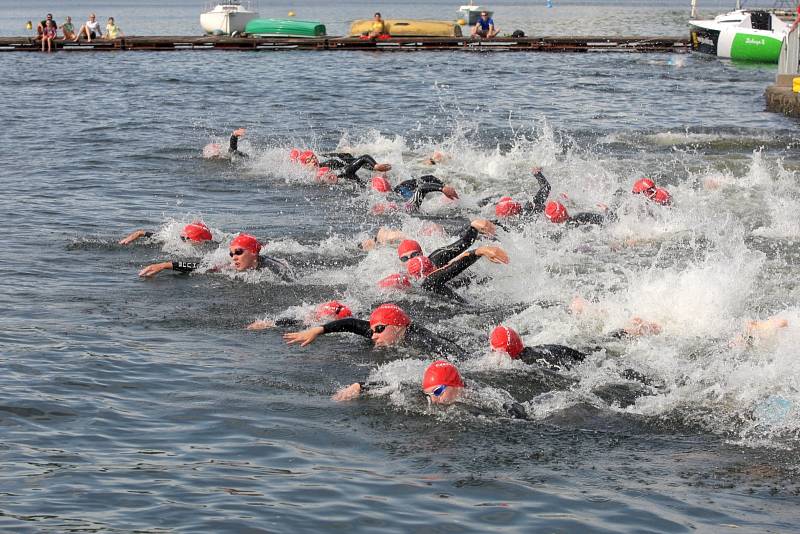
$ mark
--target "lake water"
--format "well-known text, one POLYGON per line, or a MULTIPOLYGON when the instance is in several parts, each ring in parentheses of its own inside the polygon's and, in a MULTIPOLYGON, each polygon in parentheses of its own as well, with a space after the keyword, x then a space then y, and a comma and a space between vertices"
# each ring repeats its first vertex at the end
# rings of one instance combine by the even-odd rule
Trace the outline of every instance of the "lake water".
MULTIPOLYGON (((0 337, 1 529, 9 531, 275 532, 300 531, 787 532, 797 530, 800 336, 798 121, 764 111, 763 89, 774 80, 775 67, 738 65, 696 55, 306 52, 2 53, 0 184, 2 304, 0 337), (472 270, 489 281, 459 290, 469 304, 455 304, 418 293, 386 295, 375 287, 376 280, 403 267, 390 247, 364 254, 356 244, 385 223, 416 234, 427 219, 442 223, 452 236, 469 217, 494 215, 476 201, 493 194, 530 192, 532 166, 542 166, 556 196, 567 193, 572 211, 593 210, 641 176, 650 176, 673 193, 674 206, 649 216, 634 208, 602 229, 558 233, 545 219, 497 236, 512 260, 506 268, 481 261, 472 270), (465 405, 429 410, 417 388, 430 354, 376 351, 354 336, 330 335, 303 349, 284 345, 280 329, 252 332, 243 328, 256 318, 304 317, 316 302, 341 299, 362 317, 384 300, 396 300, 420 323, 459 342, 472 356, 457 363, 474 394, 465 405), (320 186, 287 159, 292 146, 369 153, 392 164, 391 181, 434 172, 461 192, 458 204, 426 199, 421 217, 369 215, 376 196, 359 188, 320 186), (182 225, 200 217, 222 242, 241 230, 265 239, 265 254, 289 260, 298 277, 289 283, 264 273, 136 276, 144 264, 197 254, 177 237, 182 225), (571 381, 551 391, 539 371, 489 353, 487 334, 499 319, 521 331, 527 344, 554 343, 601 349, 566 375, 571 381), (242 147, 252 157, 236 164, 201 159, 201 148, 239 126, 248 128, 242 147), (731 343, 751 319, 786 318, 787 326, 746 346, 731 343), (660 323, 662 334, 624 341, 606 339, 633 316, 660 323), (368 378, 383 385, 355 402, 333 403, 329 395, 342 385, 368 378), (630 367, 654 382, 633 400, 619 372, 630 367), (158 238, 123 248, 116 241, 138 227, 156 231, 158 238), (531 420, 510 420, 498 406, 511 397, 525 405, 531 420), (583 315, 571 314, 568 304, 577 294, 596 303, 583 315), (449 157, 434 169, 421 162, 435 150, 449 157)), ((535 35, 685 35, 688 6, 681 2, 555 2, 555 8, 519 2, 492 2, 499 27, 535 35)), ((24 35, 24 22, 52 11, 57 19, 114 16, 127 34, 197 34, 200 5, 194 2, 71 2, 68 9, 36 0, 23 5, 0 1, 0 35, 24 35)), ((386 17, 453 18, 458 2, 298 2, 260 5, 261 15, 321 19, 333 35, 379 8, 386 17)), ((202 253, 207 264, 227 261, 225 244, 202 253)), ((428 252, 454 238, 436 235, 419 238, 428 252)), ((731 7, 711 2, 707 14, 731 7)))

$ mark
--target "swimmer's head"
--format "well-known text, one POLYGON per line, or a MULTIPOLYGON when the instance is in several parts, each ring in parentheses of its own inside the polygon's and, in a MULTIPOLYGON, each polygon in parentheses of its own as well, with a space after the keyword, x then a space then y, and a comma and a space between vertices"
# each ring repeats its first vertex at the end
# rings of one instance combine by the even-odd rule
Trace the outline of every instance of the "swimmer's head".
POLYGON ((231 242, 229 246, 229 253, 233 267, 238 271, 243 271, 257 268, 258 264, 258 258, 262 245, 256 238, 248 234, 240 233, 231 242))
POLYGON ((195 221, 183 227, 180 235, 183 240, 191 241, 196 243, 200 243, 213 240, 213 237, 208 227, 201 221, 195 221))
POLYGON ((205 145, 203 149, 203 158, 208 159, 212 159, 221 157, 221 145, 217 143, 210 143, 205 145))
POLYGON ((565 206, 559 202, 555 201, 551 201, 546 204, 545 213, 546 217, 553 223, 561 223, 565 222, 569 219, 569 215, 565 206))
POLYGON ((426 369, 423 376, 422 385, 423 392, 431 403, 442 404, 450 404, 456 401, 462 392, 465 385, 456 367, 450 362, 443 360, 438 360, 429 365, 426 369))
POLYGON ((408 239, 402 241, 399 245, 397 251, 400 261, 404 262, 416 256, 422 255, 423 251, 420 245, 417 241, 408 239))
POLYGON ((388 193, 391 189, 391 185, 387 178, 383 175, 376 175, 372 178, 371 185, 372 189, 378 192, 383 193, 388 193))
POLYGON ((506 196, 501 198, 495 207, 495 214, 499 217, 509 217, 519 215, 522 211, 522 205, 518 202, 514 201, 511 197, 506 196))
POLYGON ((657 188, 651 199, 655 202, 661 205, 671 205, 671 194, 666 190, 662 188, 657 188))
POLYGON ((648 178, 641 178, 635 182, 632 188, 632 194, 643 194, 649 198, 650 198, 655 194, 656 188, 654 181, 648 178))
POLYGON ((351 310, 346 305, 345 305, 335 300, 323 303, 317 306, 314 312, 314 317, 317 321, 338 319, 342 319, 353 316, 351 310))
POLYGON ((316 166, 318 165, 318 161, 317 157, 312 150, 307 150, 300 153, 297 158, 297 161, 304 165, 316 166))
POLYGON ((410 288, 411 284, 407 276, 399 273, 396 273, 379 280, 377 284, 379 288, 387 290, 400 290, 410 288))
POLYGON ((387 303, 379 306, 374 310, 370 316, 369 322, 373 333, 372 338, 376 346, 389 346, 397 343, 403 340, 407 327, 412 323, 407 314, 398 306, 392 303, 387 303))
POLYGON ((429 258, 420 255, 409 259, 407 265, 407 274, 417 279, 426 277, 432 273, 436 268, 429 258))
POLYGON ((513 359, 518 358, 524 348, 523 341, 517 332, 508 327, 500 325, 495 328, 491 333, 490 338, 490 343, 492 350, 507 353, 513 359))

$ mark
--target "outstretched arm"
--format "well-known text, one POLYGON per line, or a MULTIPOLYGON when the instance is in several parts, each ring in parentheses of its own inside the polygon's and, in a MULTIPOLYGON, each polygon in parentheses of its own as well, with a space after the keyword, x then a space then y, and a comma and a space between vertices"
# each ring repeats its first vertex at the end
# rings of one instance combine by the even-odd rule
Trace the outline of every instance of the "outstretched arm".
POLYGON ((311 343, 319 336, 330 333, 344 332, 348 332, 368 338, 371 338, 372 332, 368 321, 351 318, 347 318, 329 322, 322 326, 313 327, 300 332, 292 332, 288 333, 283 336, 288 344, 300 343, 300 346, 303 347, 311 343))
POLYGON ((167 261, 148 265, 139 272, 139 276, 144 277, 150 277, 164 270, 174 270, 179 272, 188 273, 194 271, 200 266, 199 262, 167 261))
POLYGON ((153 236, 153 232, 147 231, 141 229, 133 232, 124 238, 119 241, 118 244, 123 245, 127 245, 141 238, 145 237, 148 238, 153 236))

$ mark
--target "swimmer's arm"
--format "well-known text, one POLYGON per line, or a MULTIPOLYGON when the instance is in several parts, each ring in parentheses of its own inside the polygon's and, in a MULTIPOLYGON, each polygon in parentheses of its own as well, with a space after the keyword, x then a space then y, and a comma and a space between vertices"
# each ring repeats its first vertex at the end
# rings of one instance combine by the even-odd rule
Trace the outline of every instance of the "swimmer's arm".
POLYGON ((435 267, 442 267, 469 248, 478 237, 478 231, 473 225, 466 227, 458 240, 450 244, 435 250, 428 256, 435 267))
POLYGON ((164 270, 174 270, 179 272, 188 273, 193 271, 200 266, 200 262, 198 262, 167 261, 148 265, 139 272, 139 276, 144 277, 150 277, 164 270))
POLYGON ((144 238, 151 238, 155 233, 141 229, 133 232, 118 242, 121 245, 127 245, 139 239, 144 238))
POLYGON ((429 291, 438 291, 448 282, 460 274, 476 262, 481 257, 473 251, 469 251, 464 253, 460 256, 434 272, 424 279, 422 283, 422 288, 429 291))
POLYGON ((347 318, 330 322, 322 326, 313 327, 300 332, 292 332, 288 333, 283 336, 288 345, 298 343, 303 347, 313 342, 318 336, 330 333, 347 332, 356 334, 367 338, 371 338, 372 332, 368 321, 351 318, 347 318))
POLYGON ((540 213, 544 211, 546 203, 551 191, 551 187, 548 181, 544 176, 540 168, 537 168, 533 171, 539 185, 539 189, 531 204, 525 206, 525 211, 529 213, 540 213))

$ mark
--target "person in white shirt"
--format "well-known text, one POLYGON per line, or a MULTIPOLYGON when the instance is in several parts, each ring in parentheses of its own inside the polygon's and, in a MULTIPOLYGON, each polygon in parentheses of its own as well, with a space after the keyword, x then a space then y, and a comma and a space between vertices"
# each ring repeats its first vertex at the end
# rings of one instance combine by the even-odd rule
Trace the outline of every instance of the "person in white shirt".
POLYGON ((73 42, 78 42, 83 35, 85 35, 88 42, 89 42, 98 37, 102 37, 102 33, 100 30, 100 23, 96 19, 95 13, 91 13, 88 20, 85 23, 80 29, 73 42))

